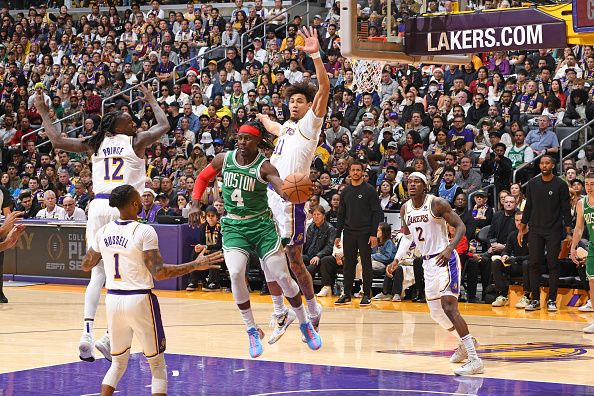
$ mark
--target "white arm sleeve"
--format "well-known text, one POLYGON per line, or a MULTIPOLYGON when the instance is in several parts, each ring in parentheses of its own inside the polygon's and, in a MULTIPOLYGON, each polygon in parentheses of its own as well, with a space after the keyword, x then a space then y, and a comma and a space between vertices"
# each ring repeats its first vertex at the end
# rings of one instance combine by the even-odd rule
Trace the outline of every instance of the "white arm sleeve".
POLYGON ((410 247, 413 241, 413 238, 411 234, 407 234, 409 235, 402 235, 398 243, 397 252, 394 259, 399 261, 406 257, 408 253, 410 247))

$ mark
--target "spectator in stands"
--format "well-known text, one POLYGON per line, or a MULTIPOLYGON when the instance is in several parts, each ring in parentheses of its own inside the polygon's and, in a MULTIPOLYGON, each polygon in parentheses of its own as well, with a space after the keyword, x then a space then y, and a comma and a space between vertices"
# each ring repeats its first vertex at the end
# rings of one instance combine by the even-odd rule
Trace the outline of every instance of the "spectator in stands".
POLYGON ((153 223, 157 221, 157 217, 165 214, 163 210, 160 205, 155 203, 156 193, 151 189, 145 188, 141 197, 142 199, 142 207, 139 213, 139 218, 149 223, 153 223))
POLYGON ((464 141, 465 150, 471 150, 474 144, 474 136, 473 131, 465 127, 466 123, 465 118, 461 116, 455 116, 452 123, 453 127, 448 133, 448 137, 454 142, 459 139, 464 141))
POLYGON ((489 184, 494 183, 497 191, 499 191, 508 188, 511 181, 512 171, 513 170, 511 160, 505 156, 506 148, 505 144, 498 142, 493 147, 493 152, 490 153, 488 158, 482 163, 481 168, 482 176, 488 180, 489 184))
MULTIPOLYGON (((208 254, 222 250, 222 238, 220 220, 220 215, 216 208, 212 206, 208 206, 205 210, 206 221, 199 226, 197 242, 194 249, 196 253, 201 254, 201 253, 208 254)), ((221 290, 220 283, 221 268, 217 269, 209 269, 208 283, 201 289, 206 292, 217 291, 221 290)), ((197 291, 199 272, 195 271, 190 274, 190 281, 186 289, 188 291, 197 291)))
POLYGON ((392 239, 392 232, 391 225, 385 222, 381 222, 378 227, 377 232, 377 236, 378 242, 377 246, 372 249, 372 268, 374 273, 384 274, 387 265, 393 262, 396 252, 396 247, 392 239))
POLYGON ((569 101, 567 104, 567 108, 563 118, 563 124, 567 126, 573 126, 578 127, 583 125, 594 118, 594 103, 588 99, 587 92, 583 89, 574 89, 569 96, 569 101))
POLYGON ((66 213, 64 209, 57 205, 57 200, 56 195, 53 191, 49 190, 44 192, 43 199, 45 208, 41 210, 37 213, 35 217, 41 219, 63 219, 66 217, 66 213))
POLYGON ((457 185, 455 181, 456 175, 456 170, 452 167, 448 166, 443 169, 442 176, 440 183, 435 185, 432 189, 431 193, 444 199, 449 202, 452 207, 454 207, 455 198, 458 194, 463 193, 462 188, 457 185))
MULTIPOLYGON (((326 211, 322 206, 318 205, 310 209, 313 220, 307 229, 306 242, 303 249, 303 254, 304 262, 312 277, 321 271, 321 263, 324 258, 332 257, 332 247, 335 239, 336 229, 326 221, 326 211)), ((322 289, 319 294, 331 296, 331 289, 330 285, 323 285, 322 289)))
POLYGON ((594 144, 587 144, 584 150, 584 158, 581 159, 577 161, 576 165, 577 169, 585 173, 585 169, 586 170, 590 168, 594 168, 594 144))
POLYGON ((468 283, 467 287, 468 297, 468 302, 478 302, 481 300, 476 298, 476 293, 479 271, 480 273, 483 293, 482 300, 484 300, 486 290, 490 283, 491 277, 492 257, 501 255, 506 246, 505 244, 509 236, 515 229, 514 217, 516 210, 516 202, 514 196, 507 196, 504 200, 504 205, 503 210, 492 215, 492 218, 487 236, 486 252, 479 256, 474 256, 468 263, 468 283))
POLYGON ((465 193, 469 193, 482 186, 481 176, 479 172, 472 168, 472 159, 467 156, 463 156, 460 160, 460 166, 456 176, 456 183, 465 193))
POLYGON ((62 205, 65 212, 62 220, 75 221, 86 221, 87 217, 83 209, 77 206, 75 199, 71 197, 67 196, 63 198, 62 205))
POLYGON ((538 117, 538 130, 531 130, 526 138, 525 143, 531 147, 535 155, 548 154, 556 154, 559 150, 559 142, 556 134, 552 130, 550 126, 550 120, 545 114, 538 117))

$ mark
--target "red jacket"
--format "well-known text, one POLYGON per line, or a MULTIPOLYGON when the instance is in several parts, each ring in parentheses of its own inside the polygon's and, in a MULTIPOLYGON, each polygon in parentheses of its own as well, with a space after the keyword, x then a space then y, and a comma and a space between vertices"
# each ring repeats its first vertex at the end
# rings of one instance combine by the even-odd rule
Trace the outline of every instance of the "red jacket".
POLYGON ((95 94, 93 94, 85 100, 85 112, 88 114, 100 114, 101 112, 101 104, 102 100, 100 96, 95 94))

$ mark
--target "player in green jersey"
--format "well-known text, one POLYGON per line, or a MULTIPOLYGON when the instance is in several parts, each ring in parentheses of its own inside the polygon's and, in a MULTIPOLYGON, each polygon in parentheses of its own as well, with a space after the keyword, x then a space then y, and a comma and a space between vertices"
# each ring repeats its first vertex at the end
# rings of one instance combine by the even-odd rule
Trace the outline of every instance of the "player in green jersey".
POLYGON ((220 172, 223 178, 222 189, 225 209, 228 214, 221 221, 225 262, 230 273, 232 293, 247 327, 250 354, 253 358, 260 356, 263 351, 262 343, 263 333, 256 325, 250 305, 249 291, 245 279, 245 274, 249 256, 248 251, 255 251, 261 259, 263 271, 268 282, 276 281, 280 286, 300 321, 302 334, 311 349, 316 350, 322 346, 321 339, 308 319, 302 302, 301 293, 297 284, 291 277, 280 239, 268 205, 267 190, 269 183, 279 195, 284 196, 282 189, 282 181, 277 170, 258 150, 265 128, 258 122, 250 121, 240 127, 237 136, 237 149, 226 153, 219 153, 213 160, 199 175, 194 186, 192 204, 189 215, 189 222, 192 227, 198 226, 200 215, 200 199, 210 181, 220 172))
MULTIPOLYGON (((589 238, 587 258, 585 258, 586 274, 589 280, 590 292, 590 300, 594 299, 594 170, 589 170, 585 176, 585 188, 587 195, 579 201, 577 205, 576 222, 572 240, 571 251, 571 259, 577 265, 584 265, 584 259, 578 257, 577 248, 583 233, 585 225, 587 227, 589 238)), ((582 330, 586 333, 594 334, 594 322, 582 330)))

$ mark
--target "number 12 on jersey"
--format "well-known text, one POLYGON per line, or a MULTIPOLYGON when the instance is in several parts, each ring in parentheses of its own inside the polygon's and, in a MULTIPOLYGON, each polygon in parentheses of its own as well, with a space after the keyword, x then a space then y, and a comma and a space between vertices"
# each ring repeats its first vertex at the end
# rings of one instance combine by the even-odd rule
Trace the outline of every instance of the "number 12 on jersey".
POLYGON ((119 157, 112 158, 105 158, 104 161, 105 168, 105 172, 104 181, 123 181, 124 178, 122 174, 121 174, 124 163, 124 159, 119 157), (116 167, 112 172, 111 167, 116 167))

